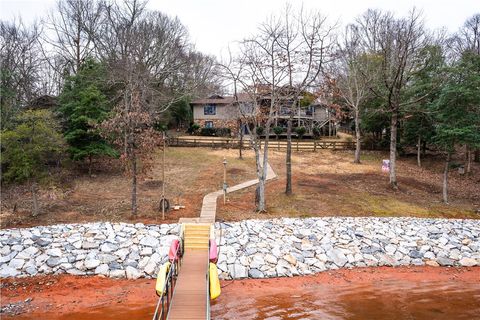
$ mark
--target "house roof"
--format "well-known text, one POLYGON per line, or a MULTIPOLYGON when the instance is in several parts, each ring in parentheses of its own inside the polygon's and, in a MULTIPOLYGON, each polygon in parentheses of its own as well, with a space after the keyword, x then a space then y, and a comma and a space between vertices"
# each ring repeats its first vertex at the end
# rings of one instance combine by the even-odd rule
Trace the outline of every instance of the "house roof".
MULTIPOLYGON (((234 96, 223 96, 215 94, 207 98, 199 99, 195 100, 190 103, 192 105, 203 105, 207 104, 226 105, 231 104, 235 102, 235 100, 234 96)), ((244 93, 239 93, 238 95, 237 93, 238 101, 243 102, 250 101, 249 95, 244 93)))

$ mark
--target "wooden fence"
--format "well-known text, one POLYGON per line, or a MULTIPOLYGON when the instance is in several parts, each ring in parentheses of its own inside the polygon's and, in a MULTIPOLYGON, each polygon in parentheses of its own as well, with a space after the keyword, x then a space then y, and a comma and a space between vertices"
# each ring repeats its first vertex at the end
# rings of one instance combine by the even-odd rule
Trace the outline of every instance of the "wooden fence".
MULTIPOLYGON (((187 137, 181 137, 177 138, 168 138, 168 146, 185 147, 199 147, 222 148, 231 148, 238 149, 241 143, 239 139, 222 139, 216 138, 210 139, 202 137, 198 139, 187 137)), ((355 142, 345 141, 333 141, 311 140, 302 140, 296 139, 292 141, 292 151, 306 151, 315 152, 322 149, 341 150, 351 150, 355 149, 355 142)), ((286 150, 287 146, 287 140, 269 140, 269 148, 273 150, 280 150, 278 151, 286 150)), ((250 148, 250 141, 246 139, 242 143, 242 148, 250 148)), ((372 149, 365 145, 366 149, 372 149)), ((262 140, 262 147, 264 146, 264 142, 262 140)))

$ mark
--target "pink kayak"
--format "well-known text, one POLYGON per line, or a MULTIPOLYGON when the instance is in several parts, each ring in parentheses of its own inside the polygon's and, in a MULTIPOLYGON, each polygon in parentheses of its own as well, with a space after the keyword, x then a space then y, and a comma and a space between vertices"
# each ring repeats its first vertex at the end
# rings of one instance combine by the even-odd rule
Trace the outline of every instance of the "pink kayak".
POLYGON ((172 241, 169 252, 168 257, 169 255, 169 261, 173 263, 174 262, 180 257, 180 249, 179 251, 180 244, 179 240, 176 239, 172 241))
POLYGON ((216 240, 210 239, 210 246, 209 257, 209 261, 212 263, 216 263, 218 259, 217 253, 218 255, 217 249, 217 245, 215 241, 216 240))

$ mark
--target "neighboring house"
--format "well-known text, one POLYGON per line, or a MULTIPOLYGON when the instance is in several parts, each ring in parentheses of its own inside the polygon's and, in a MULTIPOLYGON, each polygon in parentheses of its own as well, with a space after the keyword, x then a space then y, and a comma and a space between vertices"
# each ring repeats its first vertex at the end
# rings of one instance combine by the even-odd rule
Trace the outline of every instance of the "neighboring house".
MULTIPOLYGON (((234 96, 229 96, 213 95, 205 99, 201 99, 191 102, 193 113, 194 122, 202 127, 213 128, 230 128, 232 135, 236 135, 239 131, 242 121, 242 117, 239 108, 247 108, 252 105, 252 101, 247 94, 239 94, 238 97, 239 104, 235 103, 234 96)), ((324 135, 333 135, 336 122, 334 109, 325 104, 318 101, 305 108, 291 108, 292 102, 285 100, 280 103, 279 109, 275 112, 273 125, 286 128, 288 120, 292 116, 292 128, 303 126, 307 128, 307 135, 312 135, 315 127, 320 129, 324 135)), ((258 104, 267 107, 270 103, 270 98, 267 91, 258 96, 258 104)), ((245 127, 243 130, 246 133, 245 127)))
MULTIPOLYGON (((194 100, 190 104, 192 108, 194 121, 196 123, 202 127, 213 128, 229 128, 234 135, 239 131, 241 120, 240 122, 241 116, 238 107, 233 96, 213 95, 205 99, 194 100)), ((239 95, 239 101, 246 101, 248 95, 239 95)))

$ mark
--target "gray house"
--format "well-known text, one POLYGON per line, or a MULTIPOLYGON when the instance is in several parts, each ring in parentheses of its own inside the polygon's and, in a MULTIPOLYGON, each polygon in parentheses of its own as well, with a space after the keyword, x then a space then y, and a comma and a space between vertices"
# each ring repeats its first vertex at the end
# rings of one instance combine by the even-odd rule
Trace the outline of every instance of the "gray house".
MULTIPOLYGON (((199 99, 191 102, 194 122, 201 127, 214 128, 229 128, 233 134, 238 133, 242 123, 242 115, 239 108, 247 108, 252 105, 252 101, 247 94, 239 94, 237 104, 233 96, 229 96, 213 95, 204 99, 199 99)), ((289 102, 285 101, 274 114, 274 125, 286 128, 288 119, 292 117, 292 124, 294 128, 304 126, 307 130, 307 135, 312 135, 314 127, 318 129, 325 135, 332 134, 332 130, 335 126, 335 110, 324 103, 317 102, 305 108, 292 108, 289 102)), ((265 96, 257 103, 268 106, 269 102, 268 96, 265 96)))

